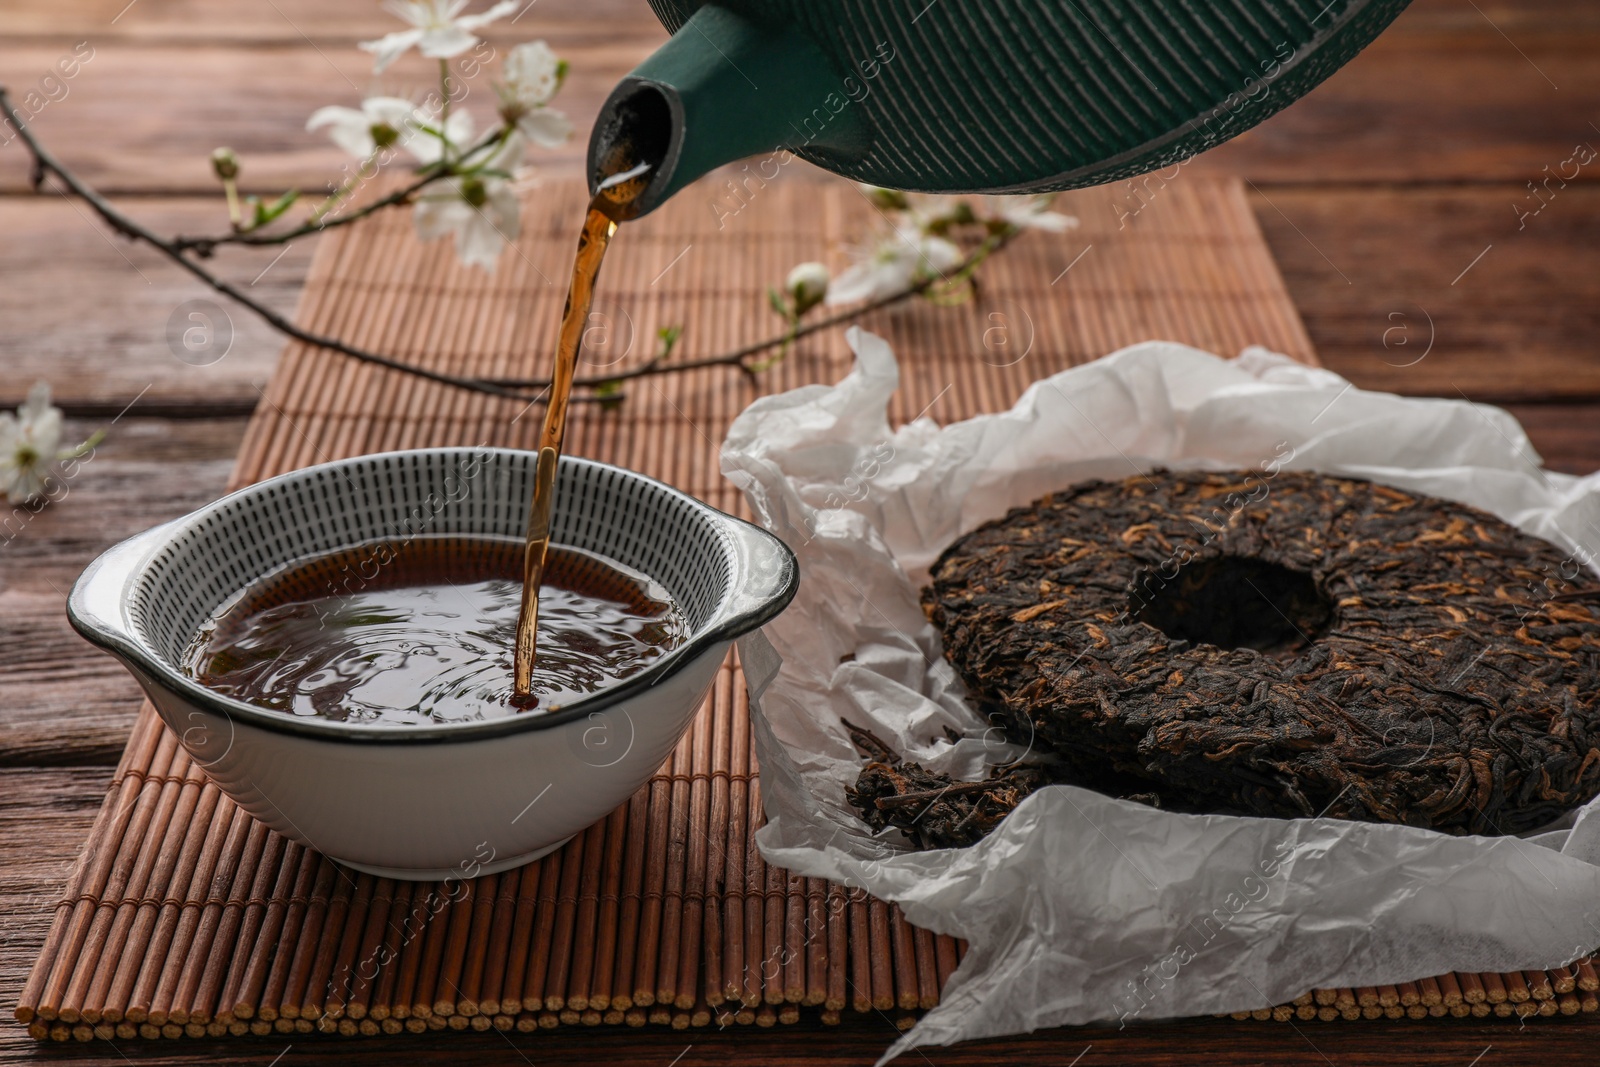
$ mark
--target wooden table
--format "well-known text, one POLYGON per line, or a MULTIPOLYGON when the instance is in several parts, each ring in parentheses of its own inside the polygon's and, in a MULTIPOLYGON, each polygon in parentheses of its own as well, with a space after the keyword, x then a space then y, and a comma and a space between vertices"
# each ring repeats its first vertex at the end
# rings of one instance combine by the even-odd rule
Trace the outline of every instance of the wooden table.
MULTIPOLYGON (((1366 387, 1507 403, 1552 468, 1586 472, 1600 466, 1600 364, 1592 344, 1600 309, 1600 165, 1532 191, 1583 142, 1599 145, 1600 11, 1582 0, 1418 0, 1383 38, 1313 95, 1250 134, 1179 170, 1245 176, 1261 223, 1324 362, 1366 387)), ((121 669, 71 636, 62 613, 63 594, 86 562, 110 543, 217 496, 281 342, 240 311, 229 356, 203 369, 176 360, 165 337, 174 307, 208 294, 152 255, 108 236, 74 202, 28 193, 26 157, 16 144, 0 147, 0 406, 14 407, 35 378, 50 379, 76 433, 116 420, 109 439, 65 501, 0 533, 0 1010, 5 1020, 139 704, 135 686, 121 669)), ((0 15, 0 77, 19 97, 73 50, 90 56, 33 121, 62 158, 140 217, 165 230, 217 230, 223 215, 204 156, 225 140, 241 153, 250 191, 318 186, 340 157, 300 126, 317 105, 354 102, 369 81, 367 58, 351 46, 391 27, 368 0, 280 0, 244 5, 214 0, 11 0, 0 15)), ((930 1063, 1431 1063, 1592 1062, 1600 1021, 1588 1018, 1286 1024, 1206 1020, 1108 1031, 1067 1030, 927 1052, 930 1063)), ((430 1035, 398 1041, 279 1040, 39 1048, 17 1026, 0 1021, 0 1061, 302 1063, 535 1063, 860 1062, 875 1058, 894 1035, 887 1019, 824 1029, 801 1027, 684 1034, 648 1031, 430 1035)), ((612 83, 663 38, 641 0, 544 0, 489 42, 497 48, 542 35, 574 66, 561 104, 583 131, 612 83)), ((291 311, 311 254, 310 246, 228 258, 227 274, 291 311)), ((430 71, 422 63, 392 67, 386 89, 425 88, 430 71)), ((582 142, 539 156, 547 171, 575 171, 582 142)), ((1126 210, 1163 193, 1159 178, 1126 187, 1126 210)))

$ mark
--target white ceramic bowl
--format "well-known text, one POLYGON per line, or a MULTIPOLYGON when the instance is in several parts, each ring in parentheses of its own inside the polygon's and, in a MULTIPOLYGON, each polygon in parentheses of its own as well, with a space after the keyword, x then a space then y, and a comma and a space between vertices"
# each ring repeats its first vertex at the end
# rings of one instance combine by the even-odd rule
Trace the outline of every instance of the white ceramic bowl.
POLYGON ((181 671, 181 657, 200 627, 236 592, 285 562, 367 542, 429 534, 521 536, 532 491, 533 452, 457 448, 384 453, 311 467, 260 483, 111 548, 86 569, 69 597, 69 618, 80 634, 123 660, 187 750, 232 800, 274 829, 354 868, 391 877, 425 880, 493 873, 541 856, 622 804, 657 769, 689 726, 734 638, 768 621, 788 603, 798 582, 794 557, 777 538, 643 475, 595 462, 563 457, 559 469, 553 540, 610 557, 663 583, 688 619, 690 638, 637 675, 552 712, 460 723, 401 726, 300 718, 251 706, 205 688, 181 671))

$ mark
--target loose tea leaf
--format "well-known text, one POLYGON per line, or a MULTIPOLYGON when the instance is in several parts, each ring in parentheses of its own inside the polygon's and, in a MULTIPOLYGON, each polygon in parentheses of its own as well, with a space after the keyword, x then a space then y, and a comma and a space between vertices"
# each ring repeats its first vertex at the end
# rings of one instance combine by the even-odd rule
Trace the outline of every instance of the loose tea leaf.
MULTIPOLYGON (((1268 469, 1257 472, 1157 472, 1117 482, 1087 482, 1044 498, 961 537, 936 563, 923 602, 978 712, 999 723, 1011 740, 1057 757, 1066 771, 1052 773, 1115 795, 1150 793, 1163 807, 1287 817, 1317 816, 1407 824, 1455 833, 1508 834, 1535 828, 1600 793, 1600 584, 1576 558, 1477 509, 1359 480, 1268 469)), ((855 792, 879 805, 883 797, 940 788, 909 768, 879 761, 864 771, 855 792)), ((953 838, 969 835, 1005 797, 994 790, 983 815, 938 825, 953 838)))
POLYGON ((897 761, 891 750, 869 732, 846 723, 858 749, 871 760, 861 773, 854 787, 847 787, 847 797, 875 832, 892 825, 902 830, 918 848, 966 847, 983 838, 1030 793, 1051 780, 1046 769, 1035 767, 1001 768, 983 782, 959 782, 910 762, 897 761))

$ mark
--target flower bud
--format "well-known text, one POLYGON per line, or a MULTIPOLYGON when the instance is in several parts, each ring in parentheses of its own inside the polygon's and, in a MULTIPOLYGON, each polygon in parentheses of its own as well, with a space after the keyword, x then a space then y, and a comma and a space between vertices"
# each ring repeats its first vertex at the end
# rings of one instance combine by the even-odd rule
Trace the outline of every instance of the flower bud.
POLYGON ((462 180, 460 186, 460 194, 465 201, 474 207, 481 207, 488 201, 488 191, 483 181, 476 177, 469 176, 462 180))
POLYGON ((909 209, 910 205, 908 198, 903 192, 871 186, 862 186, 863 192, 872 204, 882 210, 891 211, 904 211, 909 209))
POLYGON ((799 264, 790 271, 785 282, 785 289, 793 299, 795 315, 801 315, 822 302, 826 296, 831 279, 831 275, 826 266, 819 262, 812 261, 799 264))
POLYGON ((219 179, 226 181, 236 178, 240 169, 239 161, 235 153, 230 148, 220 147, 212 151, 210 159, 214 172, 219 179))

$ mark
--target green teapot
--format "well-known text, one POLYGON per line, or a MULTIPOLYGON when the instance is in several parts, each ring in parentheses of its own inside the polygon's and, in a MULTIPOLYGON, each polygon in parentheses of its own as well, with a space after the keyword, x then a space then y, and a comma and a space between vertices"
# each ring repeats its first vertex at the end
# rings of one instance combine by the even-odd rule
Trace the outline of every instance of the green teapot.
POLYGON ((935 192, 1044 192, 1119 180, 1178 162, 1243 132, 1297 99, 1349 60, 1398 15, 1407 0, 680 0, 650 0, 672 37, 614 89, 601 109, 589 143, 588 166, 592 191, 616 169, 618 159, 650 166, 631 213, 645 215, 690 182, 719 165, 765 152, 764 179, 792 155, 849 178, 889 188, 935 192))

